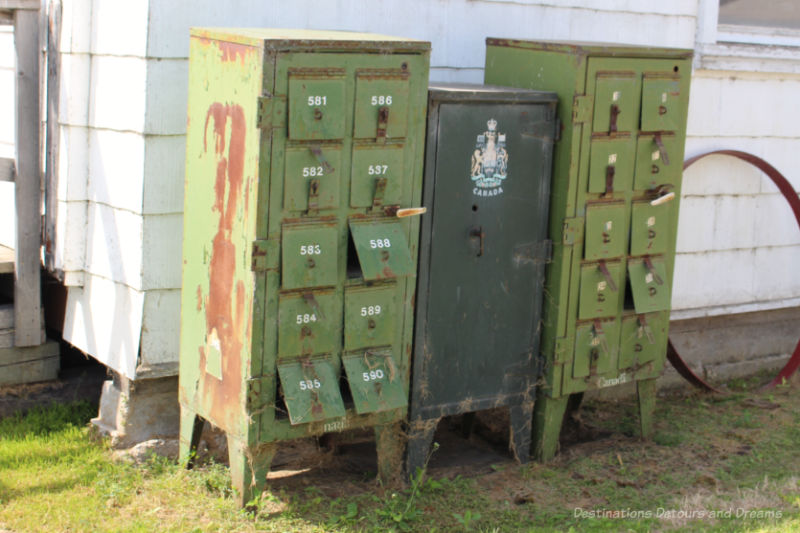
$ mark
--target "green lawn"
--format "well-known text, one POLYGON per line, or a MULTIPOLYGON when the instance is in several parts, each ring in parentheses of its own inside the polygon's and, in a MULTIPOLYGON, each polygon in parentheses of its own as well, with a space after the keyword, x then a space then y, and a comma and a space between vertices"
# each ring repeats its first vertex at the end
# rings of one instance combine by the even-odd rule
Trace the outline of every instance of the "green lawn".
POLYGON ((152 458, 144 467, 113 461, 106 443, 92 439, 86 423, 97 411, 88 404, 59 405, 0 421, 0 531, 387 531, 660 531, 664 530, 800 532, 800 385, 756 395, 737 391, 725 398, 696 394, 658 399, 655 440, 644 443, 635 438, 636 406, 632 401, 589 403, 582 408, 581 418, 596 438, 567 445, 553 463, 519 466, 508 460, 493 464, 489 472, 473 477, 466 468, 434 470, 431 475, 403 491, 384 490, 365 474, 339 479, 328 470, 306 472, 296 484, 289 478, 275 479, 272 491, 263 495, 256 511, 240 511, 232 501, 226 467, 211 463, 188 472, 166 459, 152 458))

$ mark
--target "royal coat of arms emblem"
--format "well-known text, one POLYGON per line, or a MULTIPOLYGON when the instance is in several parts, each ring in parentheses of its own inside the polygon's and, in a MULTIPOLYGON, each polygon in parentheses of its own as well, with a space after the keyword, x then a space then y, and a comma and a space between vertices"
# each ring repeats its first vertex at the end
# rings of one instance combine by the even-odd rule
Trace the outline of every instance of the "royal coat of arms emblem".
POLYGON ((502 185, 507 176, 508 154, 506 147, 506 135, 497 131, 497 122, 494 118, 487 121, 487 130, 478 136, 471 160, 471 179, 474 184, 473 194, 479 196, 494 196, 503 193, 502 185))

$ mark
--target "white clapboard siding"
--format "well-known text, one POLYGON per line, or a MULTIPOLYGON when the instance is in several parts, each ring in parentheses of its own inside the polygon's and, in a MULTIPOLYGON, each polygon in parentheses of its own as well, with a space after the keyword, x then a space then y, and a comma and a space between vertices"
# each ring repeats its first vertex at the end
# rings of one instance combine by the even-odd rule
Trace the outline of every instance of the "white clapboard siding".
POLYGON ((143 205, 143 214, 179 214, 183 213, 185 159, 183 155, 185 151, 185 135, 148 135, 145 139, 145 155, 143 205))
POLYGON ((183 218, 183 214, 169 214, 165 215, 144 215, 143 220, 143 235, 142 248, 144 252, 142 259, 142 288, 146 290, 161 289, 177 289, 181 288, 183 218))
POLYGON ((86 275, 83 288, 71 287, 68 292, 67 309, 71 311, 66 314, 64 328, 64 339, 111 368, 130 378, 135 378, 141 330, 144 293, 119 283, 115 283, 107 279, 91 275, 86 275))
POLYGON ((150 290, 145 293, 141 343, 141 358, 138 365, 142 368, 150 368, 165 365, 176 364, 179 345, 179 337, 176 333, 180 327, 180 289, 170 290, 150 290))

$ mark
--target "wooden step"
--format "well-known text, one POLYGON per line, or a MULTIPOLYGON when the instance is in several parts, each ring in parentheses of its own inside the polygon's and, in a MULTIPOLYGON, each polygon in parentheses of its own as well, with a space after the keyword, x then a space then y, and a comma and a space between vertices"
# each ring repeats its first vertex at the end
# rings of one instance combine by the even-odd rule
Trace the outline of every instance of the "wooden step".
POLYGON ((13 249, 0 245, 0 274, 5 273, 13 273, 15 269, 15 254, 13 249))

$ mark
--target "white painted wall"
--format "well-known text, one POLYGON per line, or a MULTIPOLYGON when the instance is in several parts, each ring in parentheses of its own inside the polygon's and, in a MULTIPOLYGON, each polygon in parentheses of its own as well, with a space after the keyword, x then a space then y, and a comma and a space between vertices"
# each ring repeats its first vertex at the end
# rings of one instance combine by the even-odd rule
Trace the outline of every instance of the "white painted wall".
MULTIPOLYGON (((61 137, 57 259, 70 285, 65 335, 72 343, 131 378, 176 363, 178 348, 181 225, 188 41, 190 26, 248 26, 356 30, 405 36, 432 41, 432 81, 482 81, 485 36, 614 42, 692 48, 702 51, 693 76, 687 156, 715 148, 740 148, 758 153, 797 182, 800 166, 792 157, 800 137, 800 108, 791 99, 800 92, 800 59, 716 44, 714 0, 468 0, 296 0, 289 2, 254 0, 158 0, 122 2, 107 0, 63 0, 61 137)), ((800 239, 774 188, 743 164, 719 158, 700 163, 685 174, 672 316, 685 317, 800 304, 800 285, 792 265, 800 256, 800 239)))

